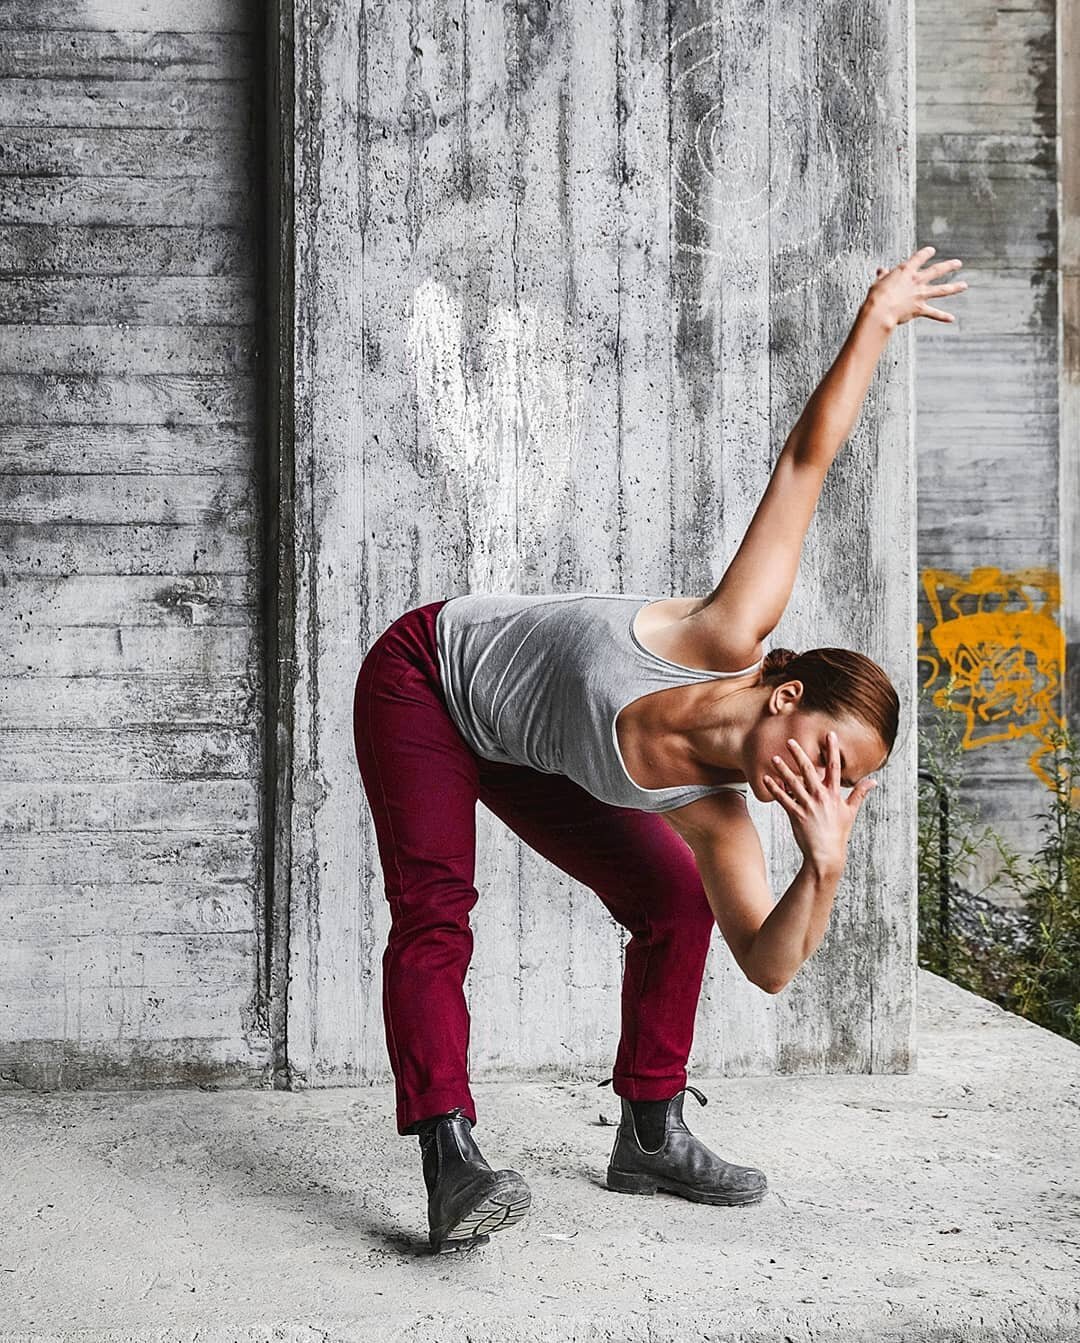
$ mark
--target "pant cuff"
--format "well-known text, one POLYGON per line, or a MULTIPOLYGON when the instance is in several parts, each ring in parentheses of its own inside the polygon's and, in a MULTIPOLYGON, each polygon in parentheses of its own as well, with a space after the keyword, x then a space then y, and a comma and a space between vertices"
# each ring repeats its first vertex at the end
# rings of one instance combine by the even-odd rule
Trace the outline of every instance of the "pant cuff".
POLYGON ((473 1099, 467 1088, 464 1093, 458 1088, 441 1087, 430 1090, 418 1096, 399 1100, 397 1106, 397 1132, 402 1135, 408 1134, 411 1126, 425 1119, 460 1108, 472 1123, 476 1124, 476 1112, 473 1099))
POLYGON ((679 1073, 663 1077, 635 1077, 613 1073, 612 1083, 613 1091, 621 1097, 634 1101, 667 1100, 685 1088, 687 1080, 685 1069, 679 1073))

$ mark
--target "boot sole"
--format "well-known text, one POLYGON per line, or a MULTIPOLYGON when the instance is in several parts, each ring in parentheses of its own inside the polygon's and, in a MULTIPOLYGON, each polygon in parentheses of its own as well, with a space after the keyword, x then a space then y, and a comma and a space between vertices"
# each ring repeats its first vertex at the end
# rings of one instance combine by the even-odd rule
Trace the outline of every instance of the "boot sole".
POLYGON ((518 1181, 512 1181, 503 1187, 490 1190, 474 1208, 462 1215, 448 1231, 441 1234, 430 1233, 430 1242, 434 1253, 448 1253, 488 1243, 490 1234, 507 1229, 519 1223, 526 1215, 531 1205, 531 1194, 525 1185, 518 1181))
POLYGON ((741 1206, 760 1202, 767 1191, 767 1185, 758 1190, 736 1190, 714 1193, 708 1193, 673 1182, 662 1182, 646 1175, 622 1172, 609 1168, 607 1172, 607 1188, 618 1192, 636 1195, 654 1195, 659 1191, 671 1193, 689 1200, 712 1205, 729 1206, 741 1206))

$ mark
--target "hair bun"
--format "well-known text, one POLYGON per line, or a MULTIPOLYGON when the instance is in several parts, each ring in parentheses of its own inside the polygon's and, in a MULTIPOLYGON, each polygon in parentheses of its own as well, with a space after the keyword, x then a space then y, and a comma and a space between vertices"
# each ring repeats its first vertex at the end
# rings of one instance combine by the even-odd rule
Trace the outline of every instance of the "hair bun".
POLYGON ((790 662, 796 659, 798 655, 795 651, 788 648, 780 647, 772 649, 765 655, 762 666, 762 674, 766 677, 784 670, 790 662))

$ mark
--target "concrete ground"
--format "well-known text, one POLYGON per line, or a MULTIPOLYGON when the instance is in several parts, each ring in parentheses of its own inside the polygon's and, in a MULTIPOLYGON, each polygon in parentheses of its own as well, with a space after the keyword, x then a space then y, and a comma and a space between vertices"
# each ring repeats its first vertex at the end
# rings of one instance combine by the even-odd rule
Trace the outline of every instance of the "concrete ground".
POLYGON ((819 1343, 825 1340, 1080 1340, 1080 1049, 930 975, 921 975, 919 1072, 909 1075, 691 1080, 711 1098, 707 1109, 686 1098, 690 1126, 724 1156, 762 1166, 772 1186, 763 1204, 733 1209, 611 1193, 602 1185, 618 1102, 593 1082, 479 1085, 477 1139, 491 1163, 519 1168, 533 1188, 534 1209, 526 1223, 463 1255, 429 1256, 416 1141, 395 1135, 389 1087, 291 1093, 189 1090, 0 1095, 3 1165, 0 1188, 0 1338, 169 1341, 362 1340, 366 1343, 664 1342, 670 1340, 819 1343))

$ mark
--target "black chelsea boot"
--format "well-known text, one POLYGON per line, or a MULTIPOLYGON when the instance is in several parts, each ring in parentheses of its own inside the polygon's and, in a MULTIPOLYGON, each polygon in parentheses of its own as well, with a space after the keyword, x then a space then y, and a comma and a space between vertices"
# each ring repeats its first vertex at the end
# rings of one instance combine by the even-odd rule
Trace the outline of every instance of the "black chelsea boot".
POLYGON ((763 1198, 767 1188, 766 1176, 758 1169, 729 1163, 715 1154, 689 1131, 682 1115, 683 1097, 688 1090, 704 1105, 707 1099, 696 1088, 688 1087, 667 1101, 662 1144, 654 1151, 643 1148, 639 1140, 630 1103, 626 1098, 621 1098, 621 1118, 607 1172, 608 1189, 631 1194, 654 1194, 659 1189, 698 1202, 726 1205, 754 1204, 763 1198))
POLYGON ((440 1118, 421 1138, 423 1173, 428 1192, 429 1240, 434 1253, 444 1253, 487 1243, 490 1233, 515 1225, 525 1216, 531 1204, 531 1194, 521 1175, 511 1170, 494 1171, 484 1158, 471 1134, 471 1122, 458 1107, 440 1118))

